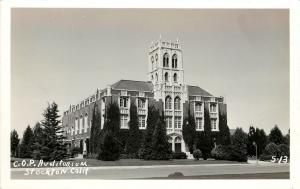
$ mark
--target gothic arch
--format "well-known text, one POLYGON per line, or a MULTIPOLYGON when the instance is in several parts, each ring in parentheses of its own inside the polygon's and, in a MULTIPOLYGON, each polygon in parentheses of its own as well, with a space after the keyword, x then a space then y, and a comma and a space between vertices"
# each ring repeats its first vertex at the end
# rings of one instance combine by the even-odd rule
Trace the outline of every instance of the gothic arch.
POLYGON ((175 83, 179 81, 178 80, 177 73, 174 73, 173 78, 173 80, 175 83))
POLYGON ((178 97, 175 97, 174 102, 174 109, 176 110, 180 110, 180 108, 181 102, 180 104, 181 100, 180 97, 176 96, 178 97))
POLYGON ((165 101, 165 109, 171 109, 172 107, 172 98, 170 96, 166 96, 165 101))
POLYGON ((172 57, 172 68, 177 68, 177 54, 175 53, 172 57))
POLYGON ((163 67, 169 67, 169 54, 167 53, 166 52, 163 56, 163 67))
POLYGON ((169 82, 169 75, 167 71, 164 76, 165 82, 169 82))

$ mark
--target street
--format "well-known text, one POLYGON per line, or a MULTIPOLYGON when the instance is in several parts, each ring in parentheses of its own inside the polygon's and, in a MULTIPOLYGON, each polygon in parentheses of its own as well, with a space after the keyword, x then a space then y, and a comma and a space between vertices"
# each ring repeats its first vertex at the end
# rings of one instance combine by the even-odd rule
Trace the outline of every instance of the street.
POLYGON ((289 164, 265 163, 261 163, 257 166, 253 161, 248 164, 212 164, 190 165, 169 165, 147 166, 126 166, 118 167, 120 166, 102 167, 86 167, 81 170, 77 171, 72 171, 73 167, 58 168, 44 168, 32 169, 35 170, 28 175, 28 170, 21 168, 16 168, 12 169, 11 174, 11 179, 134 179, 151 178, 166 177, 170 174, 176 172, 181 172, 185 176, 217 175, 230 174, 244 174, 267 173, 276 173, 289 172, 290 167, 289 164), (42 170, 45 171, 52 171, 60 174, 46 175, 41 175, 42 170), (83 170, 87 169, 87 172, 83 171, 83 170), (26 172, 26 176, 24 175, 26 172))

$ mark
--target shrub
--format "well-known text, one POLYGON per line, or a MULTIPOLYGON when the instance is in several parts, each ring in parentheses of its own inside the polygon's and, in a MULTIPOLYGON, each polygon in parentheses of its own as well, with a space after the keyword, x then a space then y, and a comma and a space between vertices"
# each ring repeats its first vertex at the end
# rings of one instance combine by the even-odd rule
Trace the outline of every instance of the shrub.
POLYGON ((187 157, 186 153, 182 152, 174 152, 172 155, 173 159, 187 159, 187 157))
POLYGON ((196 160, 200 160, 198 159, 201 158, 202 154, 201 150, 197 149, 193 151, 193 156, 196 160))
POLYGON ((265 148, 264 154, 268 155, 277 156, 278 156, 280 151, 278 145, 276 145, 276 144, 272 142, 268 144, 265 148))
POLYGON ((120 154, 120 159, 137 159, 138 157, 138 155, 134 153, 130 153, 132 154, 120 154))
POLYGON ((211 152, 212 159, 213 158, 217 160, 229 160, 229 158, 230 154, 227 146, 219 145, 217 145, 211 152))
POLYGON ((78 154, 79 154, 80 150, 80 148, 79 147, 75 147, 71 149, 71 156, 74 157, 78 154))
POLYGON ((100 146, 100 150, 98 159, 105 161, 114 161, 119 159, 120 157, 120 147, 116 139, 111 132, 107 131, 104 133, 103 140, 103 141, 100 146))
POLYGON ((282 156, 288 156, 289 158, 290 154, 290 150, 288 145, 284 144, 281 144, 278 146, 279 150, 279 155, 282 156))

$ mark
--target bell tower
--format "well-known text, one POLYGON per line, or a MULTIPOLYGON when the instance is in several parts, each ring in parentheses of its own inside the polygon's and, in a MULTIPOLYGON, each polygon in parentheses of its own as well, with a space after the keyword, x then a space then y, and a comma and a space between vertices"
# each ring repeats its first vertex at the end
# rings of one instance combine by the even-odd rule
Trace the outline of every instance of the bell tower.
POLYGON ((182 51, 178 39, 174 42, 168 42, 164 41, 160 38, 157 42, 151 44, 149 51, 148 57, 149 65, 149 72, 148 76, 150 81, 155 85, 158 84, 179 85, 184 83, 184 75, 182 59, 182 51))

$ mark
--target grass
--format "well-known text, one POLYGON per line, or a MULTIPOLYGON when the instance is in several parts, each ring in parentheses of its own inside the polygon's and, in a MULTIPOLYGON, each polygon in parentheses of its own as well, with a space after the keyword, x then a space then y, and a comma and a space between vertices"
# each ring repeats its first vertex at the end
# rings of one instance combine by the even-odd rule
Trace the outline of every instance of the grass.
MULTIPOLYGON (((209 164, 232 164, 241 163, 239 162, 232 161, 218 160, 209 159, 207 160, 197 160, 199 161, 187 159, 173 160, 151 160, 131 159, 121 159, 117 161, 103 161, 95 159, 71 159, 69 160, 64 160, 64 162, 68 162, 69 161, 74 163, 87 162, 87 166, 90 167, 112 166, 141 166, 162 165, 188 165, 209 164)), ((12 158, 11 161, 11 167, 14 168, 13 163, 15 161, 21 162, 24 159, 16 158, 12 158)), ((27 165, 26 168, 35 167, 33 165, 29 165, 29 163, 30 159, 25 159, 27 165)), ((39 161, 35 159, 34 163, 37 165, 39 161)), ((17 168, 25 168, 24 166, 21 166, 17 168)), ((45 167, 50 167, 48 166, 42 166, 45 167)))

